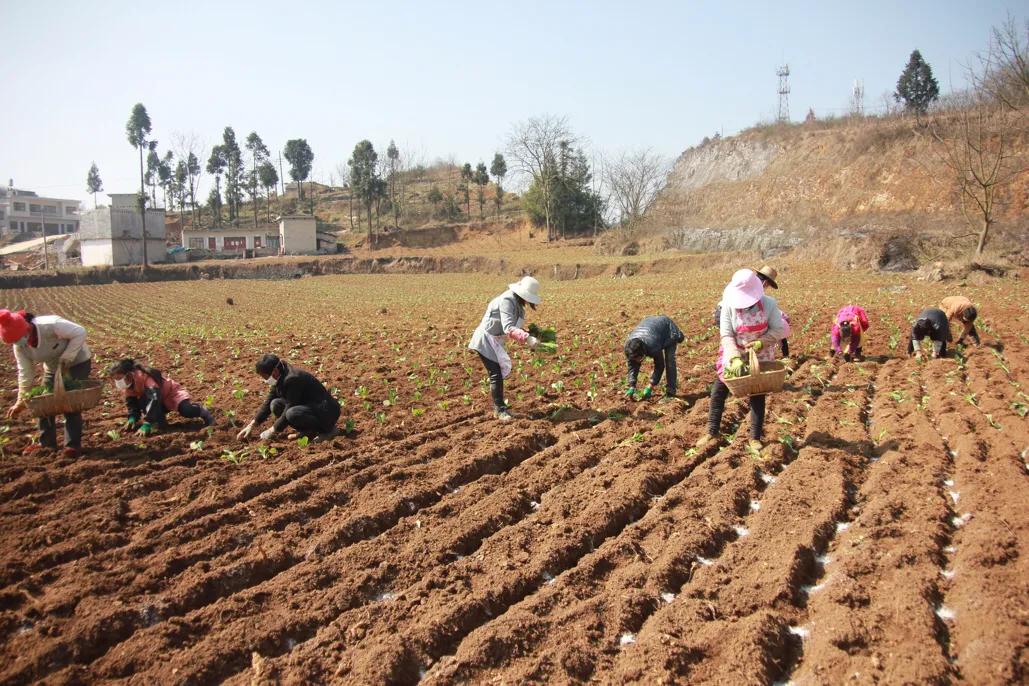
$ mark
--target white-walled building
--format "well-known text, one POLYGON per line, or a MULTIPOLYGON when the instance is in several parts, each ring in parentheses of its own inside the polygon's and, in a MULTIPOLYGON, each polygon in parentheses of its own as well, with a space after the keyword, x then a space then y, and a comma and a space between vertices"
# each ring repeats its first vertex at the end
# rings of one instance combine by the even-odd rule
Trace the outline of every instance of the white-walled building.
POLYGON ((238 227, 187 228, 182 231, 183 247, 194 250, 205 250, 221 253, 248 253, 252 255, 262 256, 283 254, 292 255, 314 254, 318 253, 317 230, 317 220, 312 215, 291 215, 280 217, 278 228, 273 225, 238 227))
POLYGON ((74 233, 79 229, 79 200, 40 197, 33 191, 15 188, 11 179, 7 187, 0 187, 0 237, 9 237, 27 234, 43 235, 44 227, 46 235, 53 235, 74 233))
MULTIPOLYGON (((82 215, 80 223, 80 249, 82 264, 86 266, 123 266, 143 263, 142 217, 137 205, 137 193, 109 194, 112 201, 111 206, 87 211, 82 215)), ((167 258, 164 209, 146 209, 147 257, 150 263, 166 262, 167 258)))

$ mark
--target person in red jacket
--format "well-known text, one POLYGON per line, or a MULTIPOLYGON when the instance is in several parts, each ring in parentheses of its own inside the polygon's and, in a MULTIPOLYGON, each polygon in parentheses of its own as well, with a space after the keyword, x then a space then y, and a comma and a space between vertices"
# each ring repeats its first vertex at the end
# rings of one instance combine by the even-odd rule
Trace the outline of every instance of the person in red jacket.
POLYGON ((205 427, 211 425, 214 420, 209 410, 198 404, 192 402, 188 393, 182 386, 155 369, 144 367, 129 357, 115 363, 109 370, 109 375, 125 399, 128 410, 128 419, 125 426, 127 430, 136 429, 138 434, 146 437, 156 429, 166 427, 166 414, 174 410, 187 419, 201 418, 205 427))

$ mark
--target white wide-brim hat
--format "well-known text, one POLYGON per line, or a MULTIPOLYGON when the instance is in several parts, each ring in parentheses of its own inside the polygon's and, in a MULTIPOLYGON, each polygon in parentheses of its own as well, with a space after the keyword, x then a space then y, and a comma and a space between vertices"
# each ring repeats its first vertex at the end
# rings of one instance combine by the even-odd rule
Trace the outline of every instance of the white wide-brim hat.
POLYGON ((726 306, 736 309, 745 309, 751 307, 760 300, 763 294, 763 287, 757 275, 751 269, 741 269, 734 274, 730 282, 723 291, 722 303, 726 306))
POLYGON ((538 305, 541 301, 539 293, 539 282, 534 278, 530 276, 525 276, 517 282, 509 285, 509 289, 525 301, 534 305, 538 305))

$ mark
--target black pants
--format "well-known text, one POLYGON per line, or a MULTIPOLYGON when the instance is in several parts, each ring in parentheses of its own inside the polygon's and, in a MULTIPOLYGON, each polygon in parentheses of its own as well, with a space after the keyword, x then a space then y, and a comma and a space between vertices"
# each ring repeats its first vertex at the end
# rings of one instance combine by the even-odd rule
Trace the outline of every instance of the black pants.
MULTIPOLYGON (((177 408, 178 413, 185 418, 189 419, 202 418, 206 426, 210 426, 213 422, 213 417, 207 409, 200 405, 187 400, 182 400, 179 404, 177 408)), ((161 426, 166 424, 168 411, 163 402, 159 398, 155 398, 146 409, 145 416, 145 421, 155 426, 161 426)))
POLYGON ((294 405, 287 409, 285 400, 278 398, 271 402, 271 409, 275 417, 279 419, 276 424, 282 419, 291 427, 300 433, 307 434, 327 433, 333 429, 340 416, 340 409, 338 405, 331 407, 316 407, 301 405, 294 405))
MULTIPOLYGON (((708 429, 710 436, 718 436, 720 432, 720 425, 726 401, 729 394, 729 389, 721 380, 716 378, 710 397, 709 422, 708 429)), ((755 439, 762 439, 767 395, 756 395, 749 398, 750 408, 750 438, 755 439)))
MULTIPOLYGON (((80 449, 82 436, 83 424, 81 413, 64 414, 65 447, 80 449)), ((40 445, 47 448, 57 449, 56 426, 56 419, 53 417, 39 418, 38 424, 40 445)), ((78 380, 84 380, 88 378, 91 370, 91 359, 68 368, 66 377, 78 380)), ((44 386, 52 392, 55 372, 47 371, 44 377, 44 386)))
POLYGON ((789 357, 789 348, 787 339, 782 339, 780 343, 781 346, 781 350, 783 357, 789 357))
POLYGON ((508 409, 504 399, 504 382, 500 364, 478 353, 481 360, 488 374, 491 395, 495 410, 499 411, 508 409))

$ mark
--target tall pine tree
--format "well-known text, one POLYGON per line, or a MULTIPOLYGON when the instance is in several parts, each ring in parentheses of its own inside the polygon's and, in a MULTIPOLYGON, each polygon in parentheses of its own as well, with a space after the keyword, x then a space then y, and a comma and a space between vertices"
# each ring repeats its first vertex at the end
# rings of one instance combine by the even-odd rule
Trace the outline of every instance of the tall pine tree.
POLYGON ((911 53, 908 64, 899 78, 894 96, 898 102, 903 102, 906 109, 920 115, 926 114, 931 103, 939 98, 939 85, 933 76, 931 68, 917 49, 911 53))

